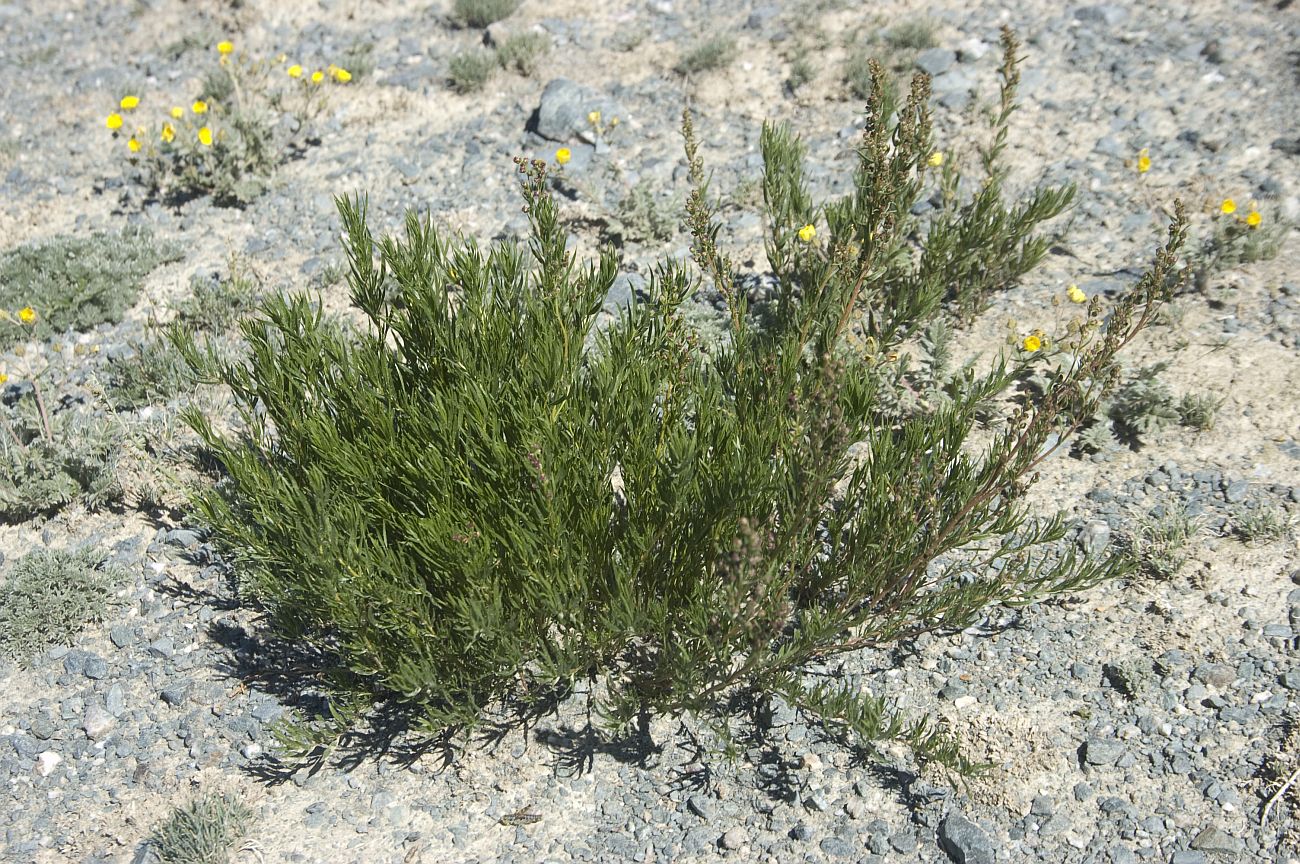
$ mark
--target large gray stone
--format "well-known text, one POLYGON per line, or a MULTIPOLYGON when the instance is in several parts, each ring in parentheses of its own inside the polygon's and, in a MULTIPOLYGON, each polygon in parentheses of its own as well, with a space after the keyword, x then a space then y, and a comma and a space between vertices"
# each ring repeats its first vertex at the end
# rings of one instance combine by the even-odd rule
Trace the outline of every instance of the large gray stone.
POLYGON ((625 113, 617 103, 605 96, 565 78, 557 78, 548 83, 542 94, 537 112, 536 132, 549 140, 560 142, 568 141, 575 137, 595 144, 597 137, 588 116, 594 111, 600 111, 602 124, 607 124, 616 118, 625 120, 625 113))
POLYGON ((939 826, 938 837, 942 848, 956 864, 994 864, 996 856, 995 850, 985 832, 977 825, 958 813, 947 817, 939 826))

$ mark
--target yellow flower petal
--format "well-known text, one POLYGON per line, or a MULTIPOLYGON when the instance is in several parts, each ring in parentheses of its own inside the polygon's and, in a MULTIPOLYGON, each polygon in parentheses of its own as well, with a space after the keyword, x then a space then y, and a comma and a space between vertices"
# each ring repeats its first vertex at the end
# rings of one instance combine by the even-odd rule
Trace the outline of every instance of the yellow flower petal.
POLYGON ((112 113, 106 117, 106 127, 112 130, 119 129, 123 124, 123 119, 118 113, 112 113))
POLYGON ((126 95, 120 101, 120 107, 124 110, 131 110, 137 107, 140 101, 139 97, 132 95, 126 95))
POLYGON ((1262 222, 1262 215, 1257 211, 1253 210, 1246 216, 1245 220, 1246 224, 1252 228, 1258 227, 1262 222))
POLYGON ((337 81, 341 83, 347 83, 352 79, 352 75, 348 70, 341 68, 337 68, 334 73, 334 76, 337 81))
POLYGON ((1024 338, 1022 345, 1024 350, 1031 353, 1036 352, 1042 348, 1042 340, 1036 335, 1031 335, 1024 338))
POLYGON ((233 52, 234 48, 233 44, 229 41, 220 41, 216 47, 218 52, 222 55, 227 55, 233 52))
POLYGON ((569 148, 560 148, 556 151, 555 158, 557 163, 562 166, 568 163, 571 158, 571 152, 569 148))
POLYGON ((172 118, 177 119, 181 119, 184 115, 184 110, 181 106, 176 106, 171 109, 171 114, 172 118))
POLYGON ((311 82, 315 84, 321 83, 324 79, 325 73, 319 70, 316 70, 311 75, 311 82))
POLYGON ((191 108, 194 114, 199 115, 206 113, 209 108, 208 103, 202 100, 195 100, 192 105, 191 108))
POLYGON ((213 135, 211 129, 205 126, 198 129, 198 139, 200 143, 206 146, 211 146, 213 139, 213 135))
POLYGON ((37 314, 32 306, 26 306, 19 311, 18 316, 21 322, 25 324, 31 324, 35 322, 37 318, 37 314))
POLYGON ((1225 215, 1231 215, 1236 211, 1237 206, 1234 200, 1229 198, 1230 199, 1224 199, 1220 207, 1220 212, 1225 215))
POLYGON ((1136 170, 1140 173, 1145 173, 1151 169, 1151 161, 1148 148, 1143 148, 1139 152, 1136 164, 1136 170))
POLYGON ((596 110, 592 110, 587 116, 589 123, 594 126, 599 124, 602 116, 600 111, 596 110))
POLYGON ((805 243, 808 243, 812 241, 816 235, 815 225, 807 224, 798 230, 798 236, 801 241, 805 243))
POLYGON ((9 376, 4 373, 0 373, 0 385, 4 384, 9 380, 9 376))
POLYGON ((175 130, 171 123, 164 123, 161 132, 161 139, 165 142, 169 143, 173 141, 175 136, 175 130))
POLYGON ((931 153, 927 160, 927 164, 931 167, 940 167, 944 164, 945 154, 941 151, 936 151, 931 153))
POLYGON ((127 141, 128 148, 131 152, 136 153, 140 151, 141 147, 141 143, 134 136, 127 141))
POLYGON ((303 73, 303 69, 299 64, 290 65, 286 71, 289 76, 296 79, 301 77, 303 73))
POLYGON ((1067 296, 1070 301, 1076 303, 1082 303, 1086 301, 1087 297, 1086 293, 1075 284, 1071 284, 1067 289, 1067 296))

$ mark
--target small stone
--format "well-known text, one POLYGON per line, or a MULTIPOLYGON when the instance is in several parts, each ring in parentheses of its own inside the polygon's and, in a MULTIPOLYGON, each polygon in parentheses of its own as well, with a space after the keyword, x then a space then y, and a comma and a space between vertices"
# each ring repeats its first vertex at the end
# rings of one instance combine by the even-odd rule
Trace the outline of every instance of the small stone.
POLYGON ((1089 800, 1094 793, 1092 788, 1087 782, 1079 782, 1074 786, 1073 791, 1074 796, 1077 801, 1082 802, 1089 800))
POLYGON ((1080 534, 1080 544, 1084 552, 1089 555, 1096 556, 1102 554, 1109 545, 1111 537, 1111 529, 1108 523, 1099 520, 1088 523, 1080 534))
POLYGON ((262 754, 263 750, 260 744, 253 742, 244 746, 240 751, 242 756, 246 759, 251 760, 256 758, 262 754))
POLYGON ((97 655, 90 654, 86 657, 83 668, 83 674, 88 678, 92 680, 101 680, 107 677, 108 673, 108 665, 106 661, 97 655))
POLYGON ((1283 687, 1290 690, 1300 690, 1300 669, 1292 669, 1282 674, 1280 681, 1283 687))
POLYGON ((1205 663, 1197 666, 1193 672, 1193 678, 1205 684, 1220 688, 1229 687, 1236 679, 1236 671, 1226 664, 1216 663, 1205 663))
POLYGON ((1180 850, 1174 852, 1170 860, 1170 864, 1207 864, 1207 858, 1202 852, 1189 850, 1180 850))
POLYGON ((741 849, 747 841, 747 835, 744 829, 739 827, 732 827, 723 834, 720 840, 721 848, 733 851, 741 849))
POLYGON ((110 688, 105 697, 105 707, 109 714, 116 718, 120 716, 125 710, 125 697, 123 687, 119 684, 115 683, 110 688))
POLYGON ((1107 739, 1091 738, 1084 744, 1084 754, 1085 760, 1088 764, 1098 766, 1110 765, 1118 761, 1125 751, 1123 745, 1119 742, 1107 739))
POLYGON ((1100 23, 1113 27, 1127 19, 1129 11, 1122 6, 1111 4, 1099 4, 1081 7, 1075 10, 1074 16, 1077 20, 1085 22, 1100 23))
POLYGON ((846 802, 844 809, 846 814, 850 818, 855 820, 863 818, 866 814, 867 810, 865 803, 859 799, 853 798, 846 802))
POLYGON ((185 701, 188 694, 188 686, 184 684, 178 684, 163 688, 160 692, 160 697, 164 703, 174 706, 182 705, 185 701))
POLYGON ((985 832, 977 825, 958 813, 947 817, 939 826, 938 835, 942 848, 956 864, 995 864, 996 853, 985 832))
POLYGON ((1193 849, 1211 853, 1234 854, 1240 853, 1245 848, 1242 841, 1215 827, 1208 827, 1200 832, 1190 844, 1193 849))
POLYGON ((956 53, 952 50, 940 48, 929 48, 919 52, 916 57, 915 64, 918 69, 933 77, 946 72, 957 61, 956 53))
POLYGON ((62 761, 62 757, 57 753, 53 751, 45 751, 36 756, 35 772, 42 777, 48 777, 62 761))
POLYGON ((1246 500, 1249 489, 1248 481, 1241 479, 1230 481, 1224 491, 1225 500, 1229 503, 1240 503, 1246 500))
POLYGON ((956 698, 953 702, 954 707, 960 710, 963 710, 976 704, 978 700, 973 696, 967 695, 956 698))
POLYGON ((100 741, 107 737, 114 727, 114 719, 105 708, 97 704, 93 704, 86 711, 83 719, 82 728, 91 741, 100 741))
POLYGON ((824 794, 818 792, 807 796, 803 801, 805 807, 810 811, 821 813, 826 812, 830 809, 830 805, 824 794))
POLYGON ((110 639, 116 648, 122 649, 132 645, 135 641, 135 633, 132 628, 124 625, 115 625, 110 630, 110 639))
POLYGON ((697 794, 691 796, 688 800, 687 805, 689 810, 699 817, 704 819, 708 819, 712 816, 713 808, 712 803, 703 795, 697 794))
POLYGON ((175 655, 174 643, 171 637, 162 637, 149 645, 149 652, 152 656, 162 659, 169 658, 175 655))
POLYGON ((814 836, 814 830, 806 823, 800 820, 790 832, 790 838, 803 842, 808 842, 812 840, 814 836))

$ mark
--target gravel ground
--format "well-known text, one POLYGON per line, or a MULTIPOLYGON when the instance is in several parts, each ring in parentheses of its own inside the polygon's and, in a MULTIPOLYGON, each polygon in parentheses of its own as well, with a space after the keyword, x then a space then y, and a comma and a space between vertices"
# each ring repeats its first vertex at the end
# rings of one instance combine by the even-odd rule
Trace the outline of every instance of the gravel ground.
MULTIPOLYGON (((1063 508, 1076 520, 1078 540, 1098 548, 1133 535, 1141 521, 1185 510, 1200 526, 1177 577, 1138 578, 1025 609, 992 609, 979 628, 843 658, 816 673, 842 677, 945 720, 992 773, 955 790, 936 778, 869 762, 779 705, 769 722, 740 730, 741 757, 732 764, 709 754, 707 732, 690 718, 655 720, 645 737, 617 741, 593 732, 582 692, 533 725, 441 750, 395 747, 314 771, 276 771, 268 726, 305 698, 279 673, 277 647, 260 642, 256 613, 233 598, 227 568, 175 507, 92 512, 75 505, 50 518, 0 526, 4 568, 29 550, 96 545, 128 574, 113 617, 23 668, 0 666, 0 855, 21 862, 153 861, 146 836, 173 806, 209 789, 237 791, 256 816, 235 861, 482 861, 1143 862, 1300 861, 1300 797, 1284 796, 1261 825, 1264 804, 1300 762, 1295 736, 1300 670, 1300 563, 1294 534, 1246 544, 1233 533, 1245 514, 1267 508, 1294 517, 1300 504, 1300 283, 1293 230, 1276 258, 1222 271, 1177 301, 1130 362, 1171 361, 1163 377, 1175 392, 1213 392, 1224 400, 1213 430, 1165 429, 1137 446, 1091 457, 1054 456, 1030 495, 1045 510, 1063 508)), ((840 76, 846 33, 865 38, 904 21, 930 21, 936 46, 905 59, 933 73, 939 141, 970 142, 995 86, 998 26, 1012 24, 1025 40, 1024 106, 1012 123, 1013 184, 1071 178, 1081 189, 1066 242, 959 339, 965 352, 1000 340, 1006 321, 1049 322, 1066 283, 1092 293, 1122 289, 1152 253, 1173 198, 1184 197, 1202 234, 1219 199, 1256 200, 1270 219, 1300 220, 1300 17, 1288 1, 1202 0, 1181 4, 932 3, 528 2, 486 36, 537 30, 553 45, 532 76, 498 73, 480 94, 455 94, 446 84, 450 58, 485 41, 484 31, 454 27, 445 4, 321 0, 317 3, 37 0, 0 5, 0 250, 62 234, 141 224, 185 247, 185 259, 155 271, 127 321, 2 354, 0 369, 49 358, 61 373, 47 398, 61 410, 105 414, 92 386, 107 359, 128 352, 150 318, 184 300, 194 277, 227 272, 232 253, 270 290, 320 287, 327 308, 343 309, 333 195, 368 190, 373 224, 393 228, 407 207, 426 209, 452 228, 485 238, 516 236, 523 228, 509 159, 572 150, 574 245, 595 250, 601 221, 639 180, 667 201, 684 195, 677 120, 690 100, 717 190, 756 176, 758 130, 763 118, 790 119, 809 140, 812 178, 822 192, 840 191, 861 121, 840 76), (252 51, 327 61, 369 44, 375 69, 336 91, 304 154, 282 166, 273 189, 246 209, 216 207, 207 197, 170 205, 147 198, 102 124, 121 92, 192 93, 192 72, 223 36, 252 51), (733 36, 738 52, 731 66, 686 79, 672 71, 679 54, 715 32, 733 36), (813 79, 792 91, 789 59, 809 45, 813 79), (594 107, 621 124, 594 143, 583 118, 594 107), (1139 149, 1148 148, 1151 171, 1133 170, 1139 149)), ((114 416, 165 465, 178 433, 174 402, 114 416)), ((681 232, 663 242, 625 242, 623 297, 659 255, 685 252, 681 232)), ((760 224, 737 208, 726 230, 738 263, 762 269, 760 224)))

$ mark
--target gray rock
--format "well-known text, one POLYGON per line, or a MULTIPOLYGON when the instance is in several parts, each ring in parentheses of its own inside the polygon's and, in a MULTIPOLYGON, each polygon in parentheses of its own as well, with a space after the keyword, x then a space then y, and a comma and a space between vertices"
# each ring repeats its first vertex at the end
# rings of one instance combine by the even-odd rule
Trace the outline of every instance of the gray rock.
POLYGON ((1229 687, 1236 679, 1236 671, 1228 665, 1219 663, 1205 663, 1197 666, 1192 673, 1194 679, 1208 685, 1220 688, 1229 687))
POLYGON ((101 680, 107 677, 109 672, 107 662, 102 658, 97 655, 92 654, 87 657, 84 665, 83 674, 88 678, 92 680, 101 680))
POLYGON ((1098 766, 1110 765, 1116 762, 1124 755, 1125 749, 1122 743, 1110 739, 1090 738, 1084 745, 1084 757, 1087 764, 1098 766))
POLYGON ((1078 21, 1093 23, 1099 23, 1113 27, 1125 21, 1129 14, 1128 10, 1122 6, 1109 4, 1101 4, 1081 7, 1075 10, 1074 16, 1078 21))
POLYGON ((733 851, 738 850, 747 842, 747 834, 743 828, 737 826, 729 829, 723 834, 720 840, 720 844, 722 848, 733 851))
POLYGON ((536 128, 537 133, 550 140, 560 142, 567 141, 576 137, 594 144, 596 137, 588 116, 593 111, 600 111, 604 123, 617 117, 623 119, 625 113, 616 102, 566 78, 557 78, 549 82, 544 90, 539 103, 536 128))
POLYGON ((1235 854, 1242 852, 1244 848, 1243 842, 1215 827, 1207 827, 1198 834, 1190 844, 1192 849, 1212 853, 1235 854))
POLYGON ((824 839, 819 843, 819 847, 823 853, 833 859, 855 859, 859 852, 850 843, 839 837, 832 836, 824 839))
POLYGON ((115 721, 112 715, 102 706, 96 703, 91 705, 86 711, 83 718, 82 727, 87 737, 93 741, 101 741, 108 737, 115 725, 115 721))
POLYGON ((134 630, 130 627, 125 625, 115 625, 110 630, 110 639, 116 648, 122 649, 129 646, 134 643, 136 638, 134 630))
POLYGON ((149 652, 152 656, 163 659, 172 657, 175 653, 173 638, 164 636, 149 645, 149 652))
POLYGON ((1243 479, 1237 479, 1228 483, 1224 490, 1225 500, 1229 503, 1240 503, 1246 500, 1249 490, 1249 483, 1243 479))
POLYGON ((125 710, 125 703, 124 690, 120 684, 115 683, 110 688, 105 697, 105 706, 107 711, 115 718, 120 716, 125 710))
POLYGON ((688 800, 687 805, 689 810, 697 816, 704 819, 711 819, 714 810, 712 802, 705 796, 700 794, 694 794, 688 800))
POLYGON ((938 836, 941 847, 956 864, 994 864, 996 856, 995 850, 984 831, 978 826, 959 814, 951 814, 939 825, 938 836))
POLYGON ((931 48, 920 51, 917 56, 915 62, 916 67, 931 76, 937 76, 944 73, 953 66, 957 59, 955 51, 941 48, 931 48))
POLYGON ((162 689, 159 694, 162 701, 169 705, 175 706, 179 706, 183 704, 189 692, 189 688, 187 684, 182 683, 168 686, 162 689))
POLYGON ((1180 850, 1174 852, 1170 859, 1170 864, 1207 864, 1207 859, 1204 853, 1199 851, 1187 850, 1180 850))
POLYGON ((1089 523, 1084 527, 1080 535, 1080 545, 1085 553, 1092 556, 1097 556, 1104 552, 1110 543, 1111 531, 1109 524, 1104 521, 1097 520, 1089 523))
POLYGON ((803 842, 808 842, 812 840, 814 836, 814 830, 805 821, 799 821, 796 825, 790 832, 790 838, 803 842))

